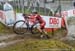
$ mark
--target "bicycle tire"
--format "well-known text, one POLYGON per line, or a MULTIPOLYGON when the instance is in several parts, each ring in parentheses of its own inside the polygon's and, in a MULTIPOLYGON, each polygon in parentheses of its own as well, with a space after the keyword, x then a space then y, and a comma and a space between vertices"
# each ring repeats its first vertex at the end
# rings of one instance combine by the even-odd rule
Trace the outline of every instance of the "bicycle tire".
MULTIPOLYGON (((24 20, 19 20, 19 21, 15 22, 15 24, 13 25, 13 30, 15 33, 20 35, 23 34, 27 32, 27 26, 24 20), (22 24, 23 23, 26 27, 21 27, 22 26, 18 27, 19 25, 18 24, 22 24), (17 27, 16 27, 17 26, 17 27)), ((23 25, 22 25, 23 26, 23 25)))
POLYGON ((31 27, 31 32, 32 34, 36 34, 40 33, 38 29, 37 28, 36 24, 31 27))

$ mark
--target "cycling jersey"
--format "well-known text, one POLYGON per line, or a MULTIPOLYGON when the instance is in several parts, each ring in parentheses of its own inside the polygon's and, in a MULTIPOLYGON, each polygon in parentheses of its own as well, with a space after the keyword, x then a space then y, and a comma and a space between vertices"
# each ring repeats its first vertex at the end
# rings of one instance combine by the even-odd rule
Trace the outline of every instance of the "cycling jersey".
POLYGON ((40 23, 41 23, 45 22, 41 16, 39 15, 35 15, 36 20, 40 23))
POLYGON ((40 28, 43 29, 45 28, 46 23, 42 18, 41 16, 37 14, 37 15, 34 16, 34 17, 36 20, 37 21, 40 23, 40 28))

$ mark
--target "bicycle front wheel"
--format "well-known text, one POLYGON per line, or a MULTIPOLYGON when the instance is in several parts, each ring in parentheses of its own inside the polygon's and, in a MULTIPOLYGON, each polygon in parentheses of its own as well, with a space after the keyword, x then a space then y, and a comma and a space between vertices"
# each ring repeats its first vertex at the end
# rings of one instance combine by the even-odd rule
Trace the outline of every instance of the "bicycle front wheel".
POLYGON ((13 31, 17 34, 23 34, 27 32, 27 24, 24 22, 26 21, 20 20, 16 22, 13 27, 13 31))

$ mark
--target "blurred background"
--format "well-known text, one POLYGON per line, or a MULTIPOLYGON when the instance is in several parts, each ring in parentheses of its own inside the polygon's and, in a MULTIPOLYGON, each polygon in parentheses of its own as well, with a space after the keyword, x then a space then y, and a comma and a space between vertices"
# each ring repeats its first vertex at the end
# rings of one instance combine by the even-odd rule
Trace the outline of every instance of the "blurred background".
POLYGON ((27 14, 32 13, 30 12, 34 9, 38 11, 41 15, 47 15, 54 16, 52 15, 58 12, 64 11, 72 9, 74 9, 74 0, 0 0, 0 10, 4 9, 3 8, 2 5, 3 7, 4 2, 8 2, 15 8, 13 9, 17 11, 15 12, 25 13, 29 13, 27 14))

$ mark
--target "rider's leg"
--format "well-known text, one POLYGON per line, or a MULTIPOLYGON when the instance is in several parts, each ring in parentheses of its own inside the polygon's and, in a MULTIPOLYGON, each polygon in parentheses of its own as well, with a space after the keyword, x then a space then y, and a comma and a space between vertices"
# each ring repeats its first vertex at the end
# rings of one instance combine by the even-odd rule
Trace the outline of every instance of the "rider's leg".
POLYGON ((38 31, 42 34, 43 31, 42 30, 40 26, 37 26, 38 31))
POLYGON ((45 35, 46 38, 50 38, 49 37, 46 31, 44 30, 46 29, 41 29, 41 27, 37 27, 37 28, 41 34, 40 37, 43 38, 44 38, 45 35))
POLYGON ((46 29, 42 29, 42 31, 46 34, 48 33, 44 30, 46 29))
POLYGON ((45 25, 44 23, 41 27, 41 29, 44 35, 48 38, 49 38, 48 34, 45 30, 45 25))
POLYGON ((41 28, 43 34, 43 31, 46 35, 47 33, 45 30, 45 26, 46 22, 45 24, 44 22, 40 24, 40 30, 41 28))
POLYGON ((38 24, 37 28, 41 35, 40 36, 42 39, 44 37, 43 32, 40 26, 38 24))
POLYGON ((45 30, 45 23, 41 23, 43 24, 38 25, 40 24, 37 24, 37 28, 41 34, 40 38, 41 37, 42 39, 45 35, 48 39, 50 37, 48 36, 46 31, 45 30))

